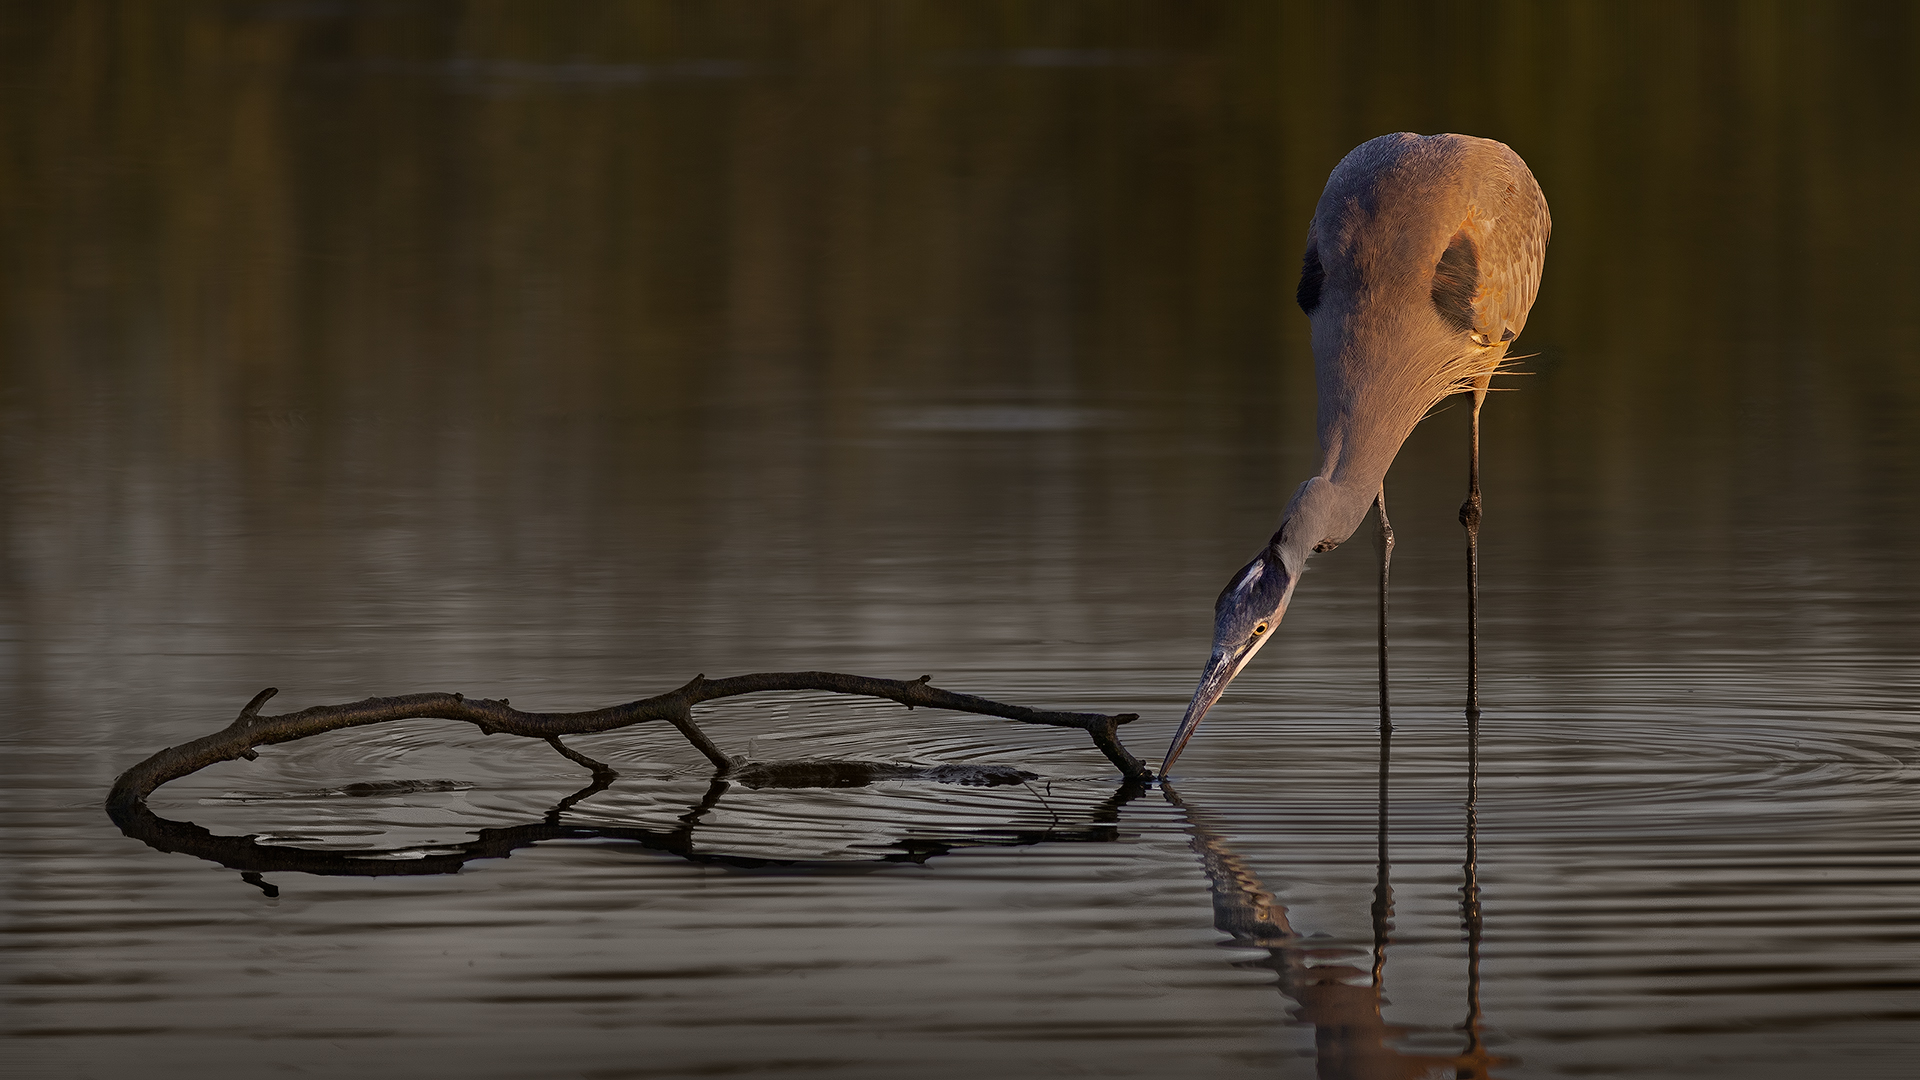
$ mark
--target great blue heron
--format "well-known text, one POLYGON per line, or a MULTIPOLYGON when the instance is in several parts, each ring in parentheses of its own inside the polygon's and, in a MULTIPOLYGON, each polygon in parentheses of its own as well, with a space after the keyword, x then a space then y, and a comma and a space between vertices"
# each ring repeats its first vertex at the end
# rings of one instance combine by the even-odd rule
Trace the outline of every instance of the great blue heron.
MULTIPOLYGON (((1551 223, 1545 197, 1522 159, 1503 143, 1469 136, 1396 134, 1377 137, 1353 149, 1331 173, 1310 225, 1297 299, 1311 321, 1318 399, 1319 470, 1298 487, 1264 550, 1231 578, 1217 600, 1212 654, 1161 768, 1164 775, 1227 685, 1270 637, 1283 615, 1310 554, 1330 550, 1353 534, 1371 507, 1378 510, 1382 560, 1382 677, 1384 681, 1385 579, 1393 541, 1384 503, 1383 479, 1404 440, 1435 403, 1457 392, 1473 394, 1469 495, 1459 514, 1468 536, 1469 646, 1473 650, 1477 618, 1477 534, 1480 517, 1478 466, 1479 415, 1489 384, 1525 323, 1540 280, 1551 223)), ((1467 712, 1477 716, 1477 658, 1470 652, 1467 712)))

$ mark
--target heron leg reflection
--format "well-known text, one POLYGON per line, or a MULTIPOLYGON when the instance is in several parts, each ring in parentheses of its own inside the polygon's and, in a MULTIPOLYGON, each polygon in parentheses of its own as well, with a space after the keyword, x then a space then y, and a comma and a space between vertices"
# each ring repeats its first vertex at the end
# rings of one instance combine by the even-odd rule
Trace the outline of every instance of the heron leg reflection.
POLYGON ((1480 379, 1473 391, 1470 444, 1469 493, 1459 512, 1459 520, 1467 531, 1468 615, 1467 699, 1465 713, 1470 718, 1480 715, 1478 700, 1477 641, 1477 609, 1478 575, 1477 541, 1482 512, 1482 504, 1479 475, 1480 414, 1491 376, 1480 379))
MULTIPOLYGON (((1478 719, 1470 716, 1468 720, 1468 774, 1467 781, 1465 853, 1463 876, 1461 915, 1467 948, 1467 978, 1468 1012, 1462 1026, 1467 1038, 1466 1060, 1492 1063, 1496 1061, 1486 1049, 1484 1034, 1485 1025, 1480 1001, 1481 951, 1483 928, 1481 893, 1477 875, 1477 755, 1478 719)), ((1461 1077, 1485 1077, 1487 1072, 1459 1072, 1461 1077)))
POLYGON ((1392 730, 1383 697, 1379 755, 1377 829, 1377 877, 1371 913, 1374 939, 1371 983, 1375 988, 1383 987, 1384 959, 1392 928, 1393 898, 1390 880, 1389 837, 1389 784, 1392 730))

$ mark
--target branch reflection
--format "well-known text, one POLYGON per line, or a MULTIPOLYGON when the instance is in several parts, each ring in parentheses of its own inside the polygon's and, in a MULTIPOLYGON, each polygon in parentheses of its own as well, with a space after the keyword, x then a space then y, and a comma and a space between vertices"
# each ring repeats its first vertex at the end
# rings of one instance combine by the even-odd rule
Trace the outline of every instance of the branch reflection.
MULTIPOLYGON (((1477 878, 1477 723, 1470 722, 1461 918, 1467 947, 1465 1046, 1456 1054, 1417 1053, 1400 1048, 1418 1029, 1389 1023, 1383 1015, 1387 952, 1393 933, 1394 901, 1390 872, 1390 809, 1391 727, 1382 723, 1379 759, 1376 880, 1370 909, 1373 940, 1368 970, 1355 963, 1350 952, 1308 942, 1242 856, 1169 784, 1160 784, 1164 798, 1182 813, 1193 849, 1211 885, 1214 924, 1235 948, 1264 950, 1265 956, 1235 965, 1274 971, 1281 992, 1296 1003, 1292 1016, 1315 1029, 1317 1075, 1328 1080, 1389 1080, 1447 1076, 1462 1080, 1487 1080, 1504 1061, 1487 1048, 1479 992, 1482 921, 1477 878)), ((615 780, 610 770, 554 804, 535 822, 482 830, 462 844, 366 851, 325 851, 257 841, 251 836, 218 835, 197 824, 160 817, 141 802, 111 812, 122 833, 160 851, 187 854, 240 872, 242 880, 273 896, 279 889, 262 875, 293 873, 340 877, 425 876, 456 873, 470 861, 508 857, 513 851, 556 840, 597 840, 629 844, 645 852, 744 871, 857 874, 902 864, 919 864, 960 849, 1060 843, 1103 843, 1118 840, 1121 810, 1147 790, 1145 784, 1125 783, 1069 821, 1055 819, 1045 826, 974 829, 934 838, 903 823, 889 849, 864 859, 786 859, 734 853, 700 846, 701 825, 730 793, 747 785, 718 777, 667 827, 568 822, 573 808, 609 788, 615 780)), ((838 786, 831 778, 781 785, 795 788, 838 786)))
MULTIPOLYGON (((819 873, 861 872, 904 863, 920 864, 947 853, 968 848, 1026 846, 1043 843, 1103 843, 1117 839, 1120 809, 1146 789, 1139 783, 1124 784, 1088 810, 1077 824, 1055 820, 1039 828, 972 829, 939 838, 913 832, 895 837, 888 850, 867 859, 780 859, 701 848, 696 841, 700 823, 737 784, 717 777, 671 828, 571 823, 564 816, 578 804, 611 786, 613 775, 597 774, 592 783, 560 800, 536 822, 480 830, 474 839, 461 843, 380 850, 326 851, 257 841, 251 836, 218 835, 195 823, 162 818, 141 802, 108 810, 122 833, 160 851, 190 855, 241 872, 243 880, 274 897, 279 889, 260 877, 268 872, 342 877, 428 876, 455 873, 472 860, 506 858, 514 851, 557 839, 616 841, 695 863, 745 870, 774 870, 819 873)), ((790 787, 846 786, 832 783, 796 783, 790 787)))

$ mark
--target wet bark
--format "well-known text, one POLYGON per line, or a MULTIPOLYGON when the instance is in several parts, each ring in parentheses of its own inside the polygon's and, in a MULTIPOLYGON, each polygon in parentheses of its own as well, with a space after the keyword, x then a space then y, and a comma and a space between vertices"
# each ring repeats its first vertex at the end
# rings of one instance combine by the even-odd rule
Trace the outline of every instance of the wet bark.
POLYGON ((106 799, 109 809, 126 809, 143 802, 157 787, 221 761, 256 758, 255 747, 288 742, 335 730, 415 718, 436 718, 472 723, 483 732, 546 740, 565 756, 600 775, 606 767, 563 746, 560 736, 604 732, 652 721, 664 721, 679 730, 725 776, 743 763, 724 752, 693 722, 692 708, 706 701, 758 692, 811 690, 888 699, 904 705, 1000 717, 1017 722, 1082 729, 1102 753, 1131 780, 1150 779, 1151 772, 1120 743, 1116 729, 1138 715, 1051 711, 1008 704, 932 687, 927 676, 909 682, 828 672, 767 672, 714 680, 700 676, 671 692, 602 709, 571 713, 536 713, 513 709, 506 700, 469 698, 457 693, 431 693, 367 699, 344 704, 316 706, 289 714, 262 716, 259 709, 277 692, 272 687, 256 695, 226 729, 159 751, 120 775, 106 799))

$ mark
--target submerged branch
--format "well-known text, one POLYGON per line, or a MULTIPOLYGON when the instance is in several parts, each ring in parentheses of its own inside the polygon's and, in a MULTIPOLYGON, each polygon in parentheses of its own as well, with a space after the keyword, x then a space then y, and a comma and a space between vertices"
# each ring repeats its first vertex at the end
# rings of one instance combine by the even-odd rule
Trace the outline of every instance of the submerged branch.
POLYGON ((1101 752, 1130 779, 1148 779, 1152 773, 1118 741, 1117 726, 1137 719, 1137 715, 1049 711, 1008 704, 932 687, 927 676, 909 682, 826 672, 770 672, 707 681, 704 675, 669 693, 596 710, 572 713, 532 713, 511 708, 505 700, 469 699, 460 694, 431 693, 369 699, 340 705, 324 705, 275 716, 261 716, 260 709, 277 690, 270 688, 255 696, 227 728, 177 746, 164 749, 122 773, 107 796, 109 808, 137 805, 161 785, 221 761, 256 758, 254 747, 297 740, 330 731, 407 719, 434 718, 472 723, 486 734, 506 734, 547 741, 562 754, 599 774, 606 767, 559 744, 560 736, 604 732, 654 720, 665 721, 681 732, 724 776, 740 763, 726 754, 693 724, 692 709, 703 702, 751 693, 812 690, 889 699, 904 705, 994 716, 1023 723, 1078 728, 1087 732, 1101 752))
POLYGON ((580 753, 564 745, 558 736, 549 736, 546 740, 560 755, 589 770, 596 782, 611 783, 619 774, 609 766, 604 763, 580 753))

